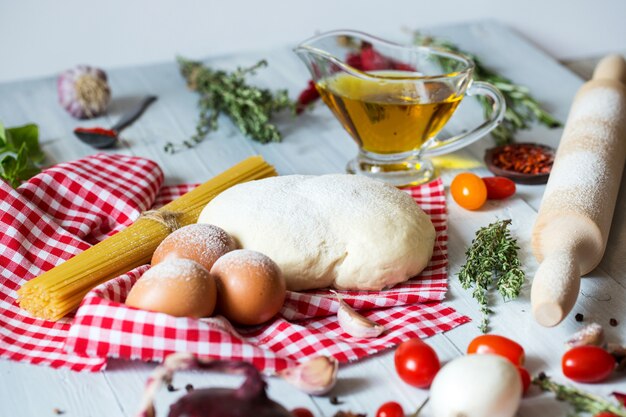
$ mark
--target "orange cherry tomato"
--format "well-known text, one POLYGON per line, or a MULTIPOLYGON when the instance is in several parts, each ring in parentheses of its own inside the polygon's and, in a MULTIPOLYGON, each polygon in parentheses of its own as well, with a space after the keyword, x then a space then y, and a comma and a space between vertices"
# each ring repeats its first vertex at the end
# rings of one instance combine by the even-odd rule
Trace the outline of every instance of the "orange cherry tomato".
POLYGON ((522 395, 526 394, 530 386, 531 382, 531 378, 529 373, 525 368, 521 366, 517 366, 517 369, 520 375, 522 382, 522 395))
POLYGON ((495 176, 497 177, 483 177, 482 179, 484 182, 487 189, 487 199, 505 199, 515 194, 516 190, 516 186, 514 182, 508 178, 495 176))
POLYGON ((503 336, 491 334, 481 335, 471 341, 467 349, 467 354, 495 354, 506 358, 516 366, 523 366, 525 359, 525 353, 523 347, 516 342, 503 336))
POLYGON ((574 381, 587 383, 600 382, 608 378, 612 373, 616 366, 616 362, 613 356, 601 347, 595 346, 578 346, 567 351, 562 358, 562 370, 564 375, 568 378, 574 381))
POLYGON ((456 203, 462 207, 469 210, 476 210, 483 206, 487 198, 487 188, 483 180, 473 173, 460 173, 453 180, 450 187, 451 194, 456 203))

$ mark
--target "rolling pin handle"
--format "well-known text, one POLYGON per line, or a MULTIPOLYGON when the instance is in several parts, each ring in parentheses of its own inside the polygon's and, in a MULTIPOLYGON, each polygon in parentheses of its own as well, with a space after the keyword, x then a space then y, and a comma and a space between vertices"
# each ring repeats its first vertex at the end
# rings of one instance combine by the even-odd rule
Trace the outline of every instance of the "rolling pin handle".
POLYGON ((536 321, 546 327, 553 327, 560 323, 572 309, 576 301, 580 287, 580 269, 578 264, 570 253, 556 253, 546 257, 537 270, 532 284, 531 297, 532 310, 536 321))
POLYGON ((626 62, 621 55, 613 54, 605 57, 597 64, 592 77, 595 80, 616 80, 626 85, 626 62))

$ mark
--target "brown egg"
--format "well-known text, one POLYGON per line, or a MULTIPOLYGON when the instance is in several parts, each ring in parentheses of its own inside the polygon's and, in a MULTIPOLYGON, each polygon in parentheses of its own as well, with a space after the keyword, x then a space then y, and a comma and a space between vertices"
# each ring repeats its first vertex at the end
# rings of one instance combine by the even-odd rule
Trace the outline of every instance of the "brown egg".
POLYGON ((142 276, 131 289, 126 300, 127 305, 145 310, 156 311, 179 317, 202 317, 209 316, 213 313, 216 303, 216 284, 214 279, 206 268, 192 260, 171 258, 153 266, 147 271, 142 276))
POLYGON ((216 226, 208 224, 190 224, 175 231, 166 237, 157 248, 154 253, 152 259, 152 265, 156 265, 166 259, 170 258, 182 258, 194 260, 202 265, 209 271, 217 259, 226 253, 236 249, 236 244, 232 237, 222 229, 216 226))
POLYGON ((218 289, 218 311, 231 321, 246 325, 256 325, 270 320, 282 307, 286 294, 286 284, 278 265, 267 256, 251 250, 234 250, 218 259, 211 270, 211 275, 215 278, 218 289))

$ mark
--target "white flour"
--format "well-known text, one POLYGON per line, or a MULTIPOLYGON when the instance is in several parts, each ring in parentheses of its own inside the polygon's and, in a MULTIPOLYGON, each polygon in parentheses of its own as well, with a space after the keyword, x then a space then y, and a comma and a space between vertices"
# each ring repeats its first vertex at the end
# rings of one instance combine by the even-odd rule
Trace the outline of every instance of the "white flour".
POLYGON ((607 122, 614 121, 619 118, 623 117, 623 97, 619 92, 612 88, 596 88, 587 92, 576 104, 572 109, 568 118, 572 121, 581 117, 590 118, 597 118, 607 122))

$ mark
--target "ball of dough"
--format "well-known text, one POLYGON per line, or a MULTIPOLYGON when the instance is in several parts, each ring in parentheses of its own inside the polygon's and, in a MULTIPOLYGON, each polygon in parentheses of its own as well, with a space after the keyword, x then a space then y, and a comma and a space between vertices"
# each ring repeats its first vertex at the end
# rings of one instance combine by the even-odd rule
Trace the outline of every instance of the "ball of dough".
POLYGON ((153 266, 136 282, 127 296, 126 305, 145 310, 161 312, 178 317, 192 317, 196 318, 210 316, 215 310, 217 289, 215 281, 207 269, 192 260, 172 258, 153 266))
POLYGON ((202 210, 198 222, 214 224, 222 228, 234 238, 242 248, 258 251, 265 254, 275 261, 282 270, 289 290, 303 290, 328 287, 358 290, 379 290, 407 280, 423 271, 431 256, 434 247, 435 231, 430 219, 408 194, 392 186, 361 176, 336 174, 319 176, 281 176, 239 184, 221 193, 202 210))
POLYGON ((216 226, 208 224, 190 224, 179 229, 173 232, 164 239, 154 252, 151 264, 155 265, 170 257, 190 259, 201 264, 209 271, 217 259, 229 251, 236 249, 236 245, 233 239, 222 229, 216 226))
POLYGON ((282 307, 286 294, 286 284, 279 267, 268 257, 260 253, 249 250, 235 250, 223 256, 217 260, 210 272, 216 281, 218 290, 218 311, 231 321, 246 325, 255 325, 263 323, 271 319, 282 307))

